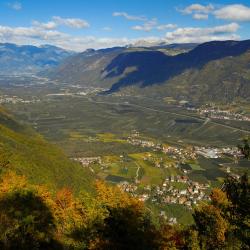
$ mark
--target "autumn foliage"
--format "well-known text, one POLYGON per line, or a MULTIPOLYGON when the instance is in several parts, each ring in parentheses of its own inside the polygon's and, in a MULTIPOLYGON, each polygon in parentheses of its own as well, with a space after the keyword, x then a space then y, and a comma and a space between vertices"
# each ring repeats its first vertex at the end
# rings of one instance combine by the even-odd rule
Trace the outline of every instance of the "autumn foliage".
POLYGON ((199 205, 193 214, 195 224, 185 228, 178 226, 171 226, 162 221, 158 223, 153 222, 150 210, 146 208, 142 202, 121 191, 119 188, 107 185, 102 182, 96 182, 95 194, 82 192, 76 197, 69 188, 63 188, 55 193, 49 192, 45 187, 28 183, 25 177, 16 175, 10 171, 1 177, 0 186, 0 249, 113 249, 117 250, 141 249, 146 250, 157 249, 161 250, 176 249, 249 249, 249 212, 245 205, 249 203, 249 183, 245 175, 241 180, 229 179, 225 182, 225 190, 214 189, 211 194, 211 203, 199 205))

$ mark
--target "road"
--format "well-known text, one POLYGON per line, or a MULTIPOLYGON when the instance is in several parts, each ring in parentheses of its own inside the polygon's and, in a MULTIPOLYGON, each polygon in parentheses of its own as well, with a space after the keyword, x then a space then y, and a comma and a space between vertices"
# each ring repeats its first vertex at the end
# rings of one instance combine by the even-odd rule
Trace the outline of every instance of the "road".
POLYGON ((138 167, 136 173, 135 181, 138 182, 139 172, 140 168, 141 168, 138 164, 137 162, 136 164, 138 167))

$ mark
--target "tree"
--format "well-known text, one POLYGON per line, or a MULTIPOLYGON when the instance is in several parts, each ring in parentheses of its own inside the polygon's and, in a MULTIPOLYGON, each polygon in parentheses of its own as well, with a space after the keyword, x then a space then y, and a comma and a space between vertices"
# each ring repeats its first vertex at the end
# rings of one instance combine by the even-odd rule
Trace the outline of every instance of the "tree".
POLYGON ((1 146, 0 144, 0 174, 5 170, 7 169, 10 163, 9 158, 10 160, 11 154, 6 152, 5 151, 1 146))
POLYGON ((232 234, 234 238, 236 238, 242 242, 243 247, 249 246, 250 242, 249 243, 250 231, 250 215, 249 211, 250 205, 250 185, 247 174, 244 174, 239 180, 229 176, 225 182, 224 189, 226 193, 227 197, 231 204, 228 208, 228 219, 232 227, 232 234))
POLYGON ((239 180, 230 176, 224 181, 223 190, 218 189, 214 189, 211 194, 211 204, 203 205, 194 211, 194 215, 195 223, 195 227, 198 232, 200 239, 200 249, 249 249, 250 221, 249 209, 250 205, 250 186, 247 174, 244 174, 239 180))
POLYGON ((15 174, 9 173, 2 178, 2 182, 0 184, 0 240, 1 244, 4 249, 58 249, 59 245, 54 238, 55 226, 55 222, 53 214, 48 204, 43 197, 47 197, 47 193, 40 195, 38 190, 34 189, 34 187, 28 185, 25 178, 16 176, 15 174))
POLYGON ((82 226, 75 229, 72 235, 76 241, 82 242, 82 249, 127 249, 125 250, 134 249, 157 249, 157 243, 155 229, 151 222, 150 214, 148 210, 144 207, 143 203, 123 192, 119 188, 115 187, 109 186, 101 182, 96 182, 96 195, 93 199, 85 195, 84 197, 80 198, 81 206, 85 214, 85 222, 82 226))
POLYGON ((246 159, 250 159, 250 146, 248 140, 249 139, 243 139, 243 145, 239 145, 238 147, 239 149, 246 159))
POLYGON ((204 249, 221 249, 225 246, 226 238, 226 233, 228 229, 229 226, 225 218, 223 218, 221 210, 213 205, 204 205, 197 209, 196 209, 193 216, 194 218, 197 230, 199 232, 199 236, 201 240, 201 248, 204 249))
POLYGON ((183 249, 185 245, 186 241, 185 243, 184 237, 187 235, 184 235, 186 232, 180 228, 178 228, 178 227, 166 224, 162 224, 159 231, 160 235, 159 236, 159 249, 163 250, 167 250, 172 249, 170 250, 179 249, 183 249))

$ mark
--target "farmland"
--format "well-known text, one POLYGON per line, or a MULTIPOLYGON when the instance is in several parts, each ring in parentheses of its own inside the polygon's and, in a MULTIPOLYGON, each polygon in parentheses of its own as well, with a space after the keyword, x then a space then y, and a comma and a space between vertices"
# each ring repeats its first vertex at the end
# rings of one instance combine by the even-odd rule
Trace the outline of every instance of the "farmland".
POLYGON ((86 95, 79 95, 74 87, 65 87, 51 84, 45 88, 34 86, 27 87, 23 91, 23 86, 7 87, 3 88, 3 94, 12 95, 23 100, 40 100, 29 102, 9 102, 4 104, 19 120, 30 125, 51 142, 62 148, 68 157, 81 162, 83 168, 88 168, 96 178, 106 181, 112 185, 119 185, 123 189, 142 200, 154 211, 167 217, 171 223, 179 222, 187 225, 192 222, 191 214, 193 208, 197 203, 207 200, 207 196, 213 187, 220 187, 223 180, 229 173, 238 175, 246 170, 248 163, 240 159, 236 165, 234 157, 236 153, 235 148, 242 138, 250 134, 248 121, 226 121, 206 118, 197 113, 182 106, 169 104, 160 99, 151 99, 139 97, 113 95, 109 96, 95 94, 93 90, 89 91, 86 95), (63 91, 62 87, 65 94, 55 94, 63 91))

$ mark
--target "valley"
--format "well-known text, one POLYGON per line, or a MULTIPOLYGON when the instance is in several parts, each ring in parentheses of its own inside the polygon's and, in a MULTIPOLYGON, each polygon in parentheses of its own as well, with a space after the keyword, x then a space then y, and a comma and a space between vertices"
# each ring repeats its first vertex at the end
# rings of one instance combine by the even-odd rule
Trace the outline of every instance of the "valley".
MULTIPOLYGON (((1 88, 2 104, 9 110, 22 122, 30 125, 52 143, 60 147, 71 160, 79 162, 83 168, 91 172, 96 178, 104 180, 113 185, 118 185, 125 191, 145 202, 154 213, 165 217, 172 224, 178 223, 185 224, 192 223, 192 210, 199 202, 205 202, 209 199, 208 195, 212 188, 221 186, 224 178, 229 174, 238 177, 247 170, 248 162, 242 159, 236 145, 241 144, 241 139, 250 135, 249 121, 239 116, 228 119, 219 118, 217 108, 213 114, 211 107, 208 112, 203 106, 190 107, 185 101, 169 102, 165 99, 116 93, 111 95, 103 95, 101 88, 87 87, 65 84, 47 79, 38 79, 36 85, 36 81, 33 77, 30 85, 28 77, 24 86, 18 82, 18 78, 12 78, 1 88)), ((249 116, 247 106, 243 105, 244 115, 249 116)))
POLYGON ((119 1, 109 0, 76 1, 72 0, 50 1, 14 0, 0 2, 0 250, 224 250, 250 250, 250 35, 250 0, 212 2, 208 1, 134 0, 119 1))

